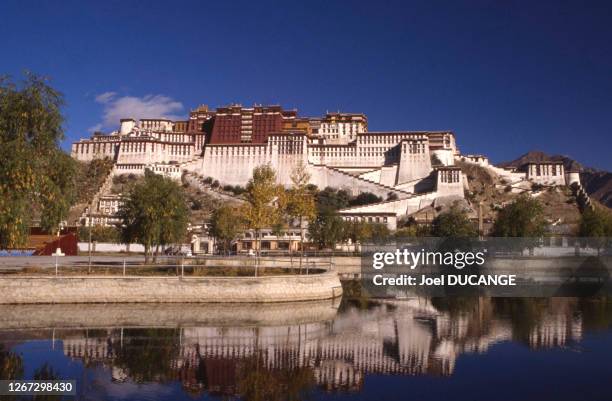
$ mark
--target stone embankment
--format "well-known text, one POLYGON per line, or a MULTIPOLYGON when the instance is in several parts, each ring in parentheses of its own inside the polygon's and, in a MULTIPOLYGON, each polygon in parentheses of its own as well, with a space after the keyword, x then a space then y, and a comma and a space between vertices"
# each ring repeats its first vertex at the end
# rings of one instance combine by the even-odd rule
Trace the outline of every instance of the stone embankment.
POLYGON ((56 277, 32 276, 14 276, 0 277, 0 304, 95 303, 262 303, 323 300, 337 297, 342 294, 342 288, 336 271, 327 271, 319 274, 252 277, 148 277, 126 276, 117 277, 101 276, 60 276, 56 277))

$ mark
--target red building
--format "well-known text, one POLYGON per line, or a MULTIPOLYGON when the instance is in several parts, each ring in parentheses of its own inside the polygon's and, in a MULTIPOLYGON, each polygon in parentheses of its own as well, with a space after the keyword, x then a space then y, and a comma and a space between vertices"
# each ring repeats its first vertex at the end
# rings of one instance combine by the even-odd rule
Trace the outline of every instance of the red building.
POLYGON ((274 132, 281 132, 283 129, 283 123, 297 117, 297 110, 283 110, 281 106, 255 106, 251 108, 246 108, 239 105, 232 105, 225 107, 217 108, 212 124, 212 128, 210 135, 209 143, 216 144, 257 143, 264 143, 267 139, 268 134, 274 132))

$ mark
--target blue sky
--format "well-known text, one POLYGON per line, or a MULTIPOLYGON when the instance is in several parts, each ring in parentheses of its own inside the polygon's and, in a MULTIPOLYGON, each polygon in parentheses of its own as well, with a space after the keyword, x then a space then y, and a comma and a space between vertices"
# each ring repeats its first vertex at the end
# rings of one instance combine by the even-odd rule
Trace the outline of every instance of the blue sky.
POLYGON ((485 153, 495 162, 512 159, 529 150, 566 154, 590 166, 612 170, 612 131, 612 2, 518 1, 368 1, 213 1, 55 1, 1 0, 0 5, 0 72, 18 77, 24 69, 52 77, 54 85, 66 95, 66 147, 72 140, 88 135, 88 128, 112 129, 124 113, 182 116, 200 103, 215 107, 229 103, 278 103, 290 108, 297 107, 301 115, 321 115, 328 110, 367 113, 371 130, 454 130, 463 153, 485 153))

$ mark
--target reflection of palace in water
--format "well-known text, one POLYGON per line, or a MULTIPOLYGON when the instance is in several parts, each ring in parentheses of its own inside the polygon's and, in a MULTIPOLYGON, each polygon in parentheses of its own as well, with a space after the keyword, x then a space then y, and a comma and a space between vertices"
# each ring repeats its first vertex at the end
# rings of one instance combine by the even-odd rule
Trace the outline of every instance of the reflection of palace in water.
MULTIPOLYGON (((457 359, 462 353, 485 352, 491 344, 514 339, 518 336, 532 348, 563 346, 582 337, 582 319, 575 314, 568 299, 550 300, 534 324, 528 326, 524 334, 517 323, 496 313, 490 299, 479 299, 466 311, 452 313, 435 307, 429 300, 398 301, 377 303, 365 309, 347 306, 333 320, 271 327, 187 327, 175 331, 176 354, 170 364, 173 378, 181 381, 186 388, 195 391, 207 390, 213 393, 235 394, 240 368, 245 361, 257 359, 258 365, 265 371, 309 369, 316 384, 327 390, 352 390, 359 389, 366 374, 429 375, 452 375, 457 359)), ((124 330, 114 329, 87 336, 67 334, 62 342, 66 356, 104 364, 111 367, 114 380, 121 381, 128 379, 130 373, 115 365, 116 355, 129 340, 129 334, 124 334, 124 330)))

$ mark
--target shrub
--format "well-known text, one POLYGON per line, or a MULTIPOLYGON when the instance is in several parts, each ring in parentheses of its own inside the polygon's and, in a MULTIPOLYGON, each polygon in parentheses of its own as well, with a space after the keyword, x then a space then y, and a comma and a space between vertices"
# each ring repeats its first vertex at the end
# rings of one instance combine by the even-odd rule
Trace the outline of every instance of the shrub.
POLYGON ((542 205, 538 200, 522 195, 513 202, 502 208, 499 212, 493 228, 494 235, 500 237, 539 237, 543 235, 546 224, 544 218, 542 205))
POLYGON ((382 198, 370 192, 362 192, 354 198, 349 201, 349 205, 352 206, 360 206, 375 203, 381 202, 382 198))
POLYGON ((461 209, 459 205, 454 204, 448 211, 440 214, 432 221, 432 235, 439 237, 464 238, 473 237, 477 235, 477 231, 467 215, 466 211, 461 209))
POLYGON ((239 185, 235 185, 231 190, 235 195, 240 195, 244 193, 247 190, 239 185))
POLYGON ((202 201, 199 199, 192 199, 191 205, 191 209, 194 210, 201 210, 203 205, 202 201))
POLYGON ((397 194, 393 192, 389 192, 387 195, 387 201, 397 200, 398 198, 397 194))

